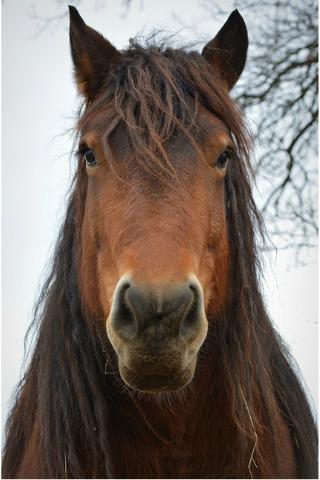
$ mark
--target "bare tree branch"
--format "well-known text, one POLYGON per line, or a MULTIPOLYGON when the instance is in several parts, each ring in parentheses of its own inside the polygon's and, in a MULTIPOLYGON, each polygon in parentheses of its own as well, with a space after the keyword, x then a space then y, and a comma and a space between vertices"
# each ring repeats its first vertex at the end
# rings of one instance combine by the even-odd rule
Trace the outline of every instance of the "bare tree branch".
MULTIPOLYGON (((71 4, 76 7, 80 7, 84 3, 83 0, 71 0, 67 2, 64 0, 51 0, 54 7, 55 13, 47 15, 43 15, 39 14, 39 10, 33 2, 28 10, 29 15, 35 22, 37 26, 37 30, 34 36, 37 37, 46 32, 50 33, 57 29, 61 25, 63 24, 63 20, 68 17, 68 11, 67 4, 71 4)), ((86 6, 89 3, 92 9, 97 11, 106 7, 108 0, 91 0, 90 2, 86 0, 86 6)), ((128 14, 130 7, 134 0, 122 0, 122 5, 124 9, 123 13, 120 14, 121 17, 125 17, 128 14)), ((143 7, 143 0, 139 0, 141 10, 143 7)))

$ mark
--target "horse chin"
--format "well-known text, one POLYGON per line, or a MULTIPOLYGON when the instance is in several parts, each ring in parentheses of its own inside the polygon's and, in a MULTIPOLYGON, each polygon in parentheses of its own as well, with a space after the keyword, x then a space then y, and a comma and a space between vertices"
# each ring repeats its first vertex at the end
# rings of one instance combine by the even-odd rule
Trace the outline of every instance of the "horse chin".
POLYGON ((194 375, 196 364, 196 359, 181 371, 172 371, 165 374, 157 374, 159 373, 147 374, 144 372, 139 372, 131 369, 119 362, 119 369, 120 375, 125 384, 134 390, 141 392, 154 394, 176 392, 183 389, 185 387, 192 381, 194 375))

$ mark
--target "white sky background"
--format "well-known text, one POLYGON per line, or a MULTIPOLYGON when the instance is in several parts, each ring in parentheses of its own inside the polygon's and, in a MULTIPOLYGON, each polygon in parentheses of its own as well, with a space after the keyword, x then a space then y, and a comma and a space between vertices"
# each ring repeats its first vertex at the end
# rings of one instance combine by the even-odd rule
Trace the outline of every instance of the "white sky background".
MULTIPOLYGON (((73 162, 68 160, 73 140, 64 132, 72 126, 77 104, 69 49, 68 18, 64 19, 50 31, 34 36, 39 28, 28 12, 34 4, 38 14, 46 16, 63 12, 68 7, 61 2, 52 0, 4 0, 2 7, 2 178, 2 426, 7 416, 10 396, 19 379, 23 355, 23 339, 32 317, 32 309, 39 292, 44 270, 65 212, 65 195, 70 182, 73 162)), ((300 367, 308 389, 317 405, 318 401, 318 367, 317 256, 315 251, 303 253, 301 258, 307 263, 304 267, 294 267, 294 256, 287 252, 279 252, 268 261, 264 288, 266 301, 273 320, 289 345, 300 367)), ((198 0, 151 0, 147 1, 133 0, 128 14, 124 17, 125 9, 123 2, 114 0, 84 0, 78 8, 85 21, 103 34, 118 48, 125 48, 129 38, 141 31, 149 31, 156 28, 178 31, 182 27, 175 19, 177 15, 185 25, 196 25, 196 31, 185 30, 182 35, 188 40, 208 40, 222 26, 208 16, 198 0)))

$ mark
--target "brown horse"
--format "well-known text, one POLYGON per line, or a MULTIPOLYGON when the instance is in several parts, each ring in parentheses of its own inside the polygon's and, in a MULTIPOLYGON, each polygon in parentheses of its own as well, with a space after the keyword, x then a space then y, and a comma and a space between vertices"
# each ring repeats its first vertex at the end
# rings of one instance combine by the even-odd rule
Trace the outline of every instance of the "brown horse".
POLYGON ((19 387, 8 423, 2 474, 11 478, 202 478, 317 477, 317 433, 309 405, 286 350, 268 318, 259 287, 259 267, 256 236, 263 237, 263 228, 250 188, 249 140, 242 117, 228 94, 245 66, 248 42, 246 27, 238 11, 234 11, 214 39, 200 53, 150 43, 143 46, 132 40, 129 49, 121 52, 83 21, 76 9, 70 6, 70 39, 77 84, 85 100, 78 124, 79 141, 78 166, 64 224, 60 234, 51 273, 43 289, 35 314, 36 340, 31 362, 19 387))

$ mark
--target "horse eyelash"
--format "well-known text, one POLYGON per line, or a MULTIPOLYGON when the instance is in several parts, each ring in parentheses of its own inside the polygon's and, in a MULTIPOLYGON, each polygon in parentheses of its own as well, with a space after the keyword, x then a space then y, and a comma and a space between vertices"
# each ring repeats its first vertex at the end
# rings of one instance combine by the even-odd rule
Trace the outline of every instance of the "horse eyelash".
POLYGON ((89 149, 90 148, 86 145, 88 144, 80 144, 76 152, 76 155, 80 157, 83 157, 85 154, 89 149))

